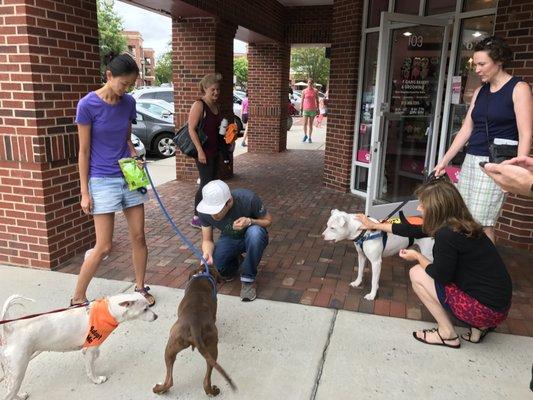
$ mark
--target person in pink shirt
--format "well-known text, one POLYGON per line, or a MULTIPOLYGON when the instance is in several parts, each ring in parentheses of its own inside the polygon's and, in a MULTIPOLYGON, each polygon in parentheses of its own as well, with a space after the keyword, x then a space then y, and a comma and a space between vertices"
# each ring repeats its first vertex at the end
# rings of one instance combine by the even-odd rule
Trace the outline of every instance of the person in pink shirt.
POLYGON ((246 90, 246 97, 243 99, 242 104, 242 120, 243 124, 246 124, 245 131, 243 136, 243 140, 241 144, 244 148, 245 147, 247 146, 248 126, 248 114, 249 104, 248 93, 246 90))
POLYGON ((319 101, 318 94, 318 90, 314 88, 314 81, 310 78, 307 82, 308 86, 302 93, 302 106, 303 112, 304 132, 304 136, 302 142, 307 142, 312 143, 313 122, 315 117, 318 113, 319 101))

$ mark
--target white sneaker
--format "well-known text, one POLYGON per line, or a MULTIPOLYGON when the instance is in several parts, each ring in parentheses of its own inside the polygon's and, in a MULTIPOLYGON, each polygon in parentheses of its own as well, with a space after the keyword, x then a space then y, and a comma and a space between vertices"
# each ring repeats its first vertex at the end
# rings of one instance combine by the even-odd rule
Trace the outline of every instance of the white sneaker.
MULTIPOLYGON (((91 253, 94 249, 92 248, 90 249, 89 249, 85 252, 84 259, 85 260, 89 257, 91 253)), ((105 256, 103 259, 103 261, 107 260, 109 256, 105 256)))

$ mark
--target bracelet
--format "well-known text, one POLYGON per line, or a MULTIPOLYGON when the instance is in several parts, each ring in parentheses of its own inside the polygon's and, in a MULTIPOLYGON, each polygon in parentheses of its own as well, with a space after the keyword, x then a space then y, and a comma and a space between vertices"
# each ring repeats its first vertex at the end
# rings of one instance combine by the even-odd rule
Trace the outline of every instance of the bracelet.
POLYGON ((249 222, 248 227, 252 225, 252 218, 249 218, 249 222))

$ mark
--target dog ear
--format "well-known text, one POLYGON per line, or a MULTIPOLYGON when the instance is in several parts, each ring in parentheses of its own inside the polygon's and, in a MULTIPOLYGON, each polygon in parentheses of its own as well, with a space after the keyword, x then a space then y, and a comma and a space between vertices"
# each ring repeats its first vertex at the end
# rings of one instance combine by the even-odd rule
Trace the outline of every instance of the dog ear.
POLYGON ((336 209, 332 209, 331 211, 331 215, 332 215, 338 212, 338 210, 336 209))
POLYGON ((346 223, 346 219, 342 216, 337 216, 334 220, 336 226, 340 228, 341 227, 343 227, 346 223))
POLYGON ((127 308, 132 306, 135 302, 133 301, 122 301, 124 302, 120 302, 119 305, 120 306, 127 308))

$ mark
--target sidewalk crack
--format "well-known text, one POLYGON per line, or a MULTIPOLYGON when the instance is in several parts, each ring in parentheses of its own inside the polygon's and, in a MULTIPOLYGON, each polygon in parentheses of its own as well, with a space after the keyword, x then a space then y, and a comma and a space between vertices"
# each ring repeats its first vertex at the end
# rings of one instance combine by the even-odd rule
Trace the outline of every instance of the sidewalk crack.
POLYGON ((315 400, 322 374, 324 365, 326 359, 331 337, 335 326, 336 320, 339 310, 335 309, 331 320, 329 329, 325 345, 323 351, 321 359, 319 363, 318 369, 313 388, 310 398, 310 400, 315 400))

